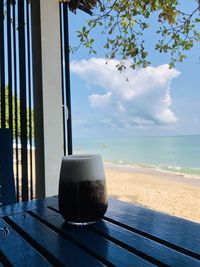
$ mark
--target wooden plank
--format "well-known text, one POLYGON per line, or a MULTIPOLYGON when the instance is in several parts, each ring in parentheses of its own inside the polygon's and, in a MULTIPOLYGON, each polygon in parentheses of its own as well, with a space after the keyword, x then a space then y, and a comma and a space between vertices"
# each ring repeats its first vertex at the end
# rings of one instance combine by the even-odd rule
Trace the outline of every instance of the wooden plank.
POLYGON ((5 220, 0 219, 0 228, 8 227, 9 233, 7 237, 4 236, 2 230, 0 233, 0 251, 3 255, 6 260, 6 265, 8 265, 8 263, 13 266, 33 266, 32 263, 37 261, 37 265, 42 267, 45 266, 53 266, 40 254, 25 240, 10 226, 4 221, 5 220))
POLYGON ((45 207, 56 203, 57 202, 57 198, 53 197, 48 197, 50 198, 46 198, 39 200, 34 200, 27 202, 22 202, 11 205, 8 205, 0 207, 0 218, 6 216, 8 216, 14 214, 20 213, 24 211, 37 209, 39 205, 40 209, 41 207, 45 207))
MULTIPOLYGON (((179 218, 166 214, 131 204, 114 199, 109 199, 109 204, 108 209, 105 215, 105 219, 115 222, 126 227, 142 234, 154 240, 165 244, 166 245, 170 246, 197 258, 200 259, 200 239, 198 238, 200 235, 200 224, 195 223, 190 221, 179 218)), ((58 206, 57 201, 50 206, 58 210, 58 206)))
POLYGON ((32 244, 32 246, 36 247, 39 252, 46 256, 51 263, 56 266, 71 266, 82 267, 84 262, 85 266, 99 267, 106 266, 83 251, 78 247, 42 223, 38 220, 26 213, 26 217, 21 214, 17 214, 11 216, 7 219, 10 225, 15 229, 26 239, 32 244))
MULTIPOLYGON (((131 204, 121 201, 114 199, 109 199, 109 204, 108 209, 105 215, 105 219, 127 228, 128 229, 135 232, 143 235, 155 241, 177 250, 178 251, 184 253, 197 259, 200 259, 200 224, 172 216, 159 212, 149 209, 144 208, 137 205, 131 204)), ((56 202, 51 205, 55 210, 58 210, 58 203, 56 202)))
MULTIPOLYGON (((153 240, 177 248, 182 248, 187 251, 192 252, 192 256, 199 257, 199 251, 200 247, 199 242, 199 233, 200 225, 186 220, 185 220, 147 209, 133 205, 128 204, 123 202, 111 199, 109 202, 109 207, 105 217, 109 221, 114 221, 120 225, 124 226, 129 232, 129 230, 141 233, 145 236, 149 237, 153 240)), ((53 197, 39 202, 37 201, 29 202, 19 207, 15 206, 12 210, 10 205, 6 211, 2 212, 0 207, 0 215, 3 214, 5 215, 8 211, 10 214, 18 212, 22 210, 41 209, 45 210, 45 206, 50 206, 58 210, 57 202, 56 198, 53 197)), ((162 255, 157 257, 159 259, 162 255)))
POLYGON ((51 227, 57 231, 62 233, 63 235, 82 247, 94 255, 99 259, 101 259, 110 266, 128 267, 133 266, 154 266, 154 264, 136 255, 132 252, 130 252, 126 249, 103 237, 91 231, 90 231, 88 227, 82 227, 72 226, 65 223, 61 215, 54 211, 50 209, 45 210, 41 211, 38 210, 34 212, 41 220, 45 222, 51 227))
POLYGON ((155 260, 158 265, 167 266, 180 266, 184 267, 191 266, 189 267, 196 266, 200 266, 200 260, 195 259, 182 253, 177 252, 177 251, 167 247, 152 240, 119 226, 107 221, 103 220, 90 226, 90 230, 91 229, 100 234, 106 238, 111 240, 116 243, 126 248, 130 251, 136 250, 140 253, 147 255, 155 260))
POLYGON ((164 244, 170 246, 190 255, 200 259, 200 224, 165 214, 126 203, 124 202, 111 199, 109 202, 109 207, 107 212, 105 215, 105 219, 116 222, 120 225, 139 233, 143 234, 146 236, 164 244))

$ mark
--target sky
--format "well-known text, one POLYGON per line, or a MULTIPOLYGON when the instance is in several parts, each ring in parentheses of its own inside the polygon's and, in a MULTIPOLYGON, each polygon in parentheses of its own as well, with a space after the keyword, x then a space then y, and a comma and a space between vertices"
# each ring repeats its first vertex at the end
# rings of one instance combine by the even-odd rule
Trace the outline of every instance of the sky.
MULTIPOLYGON (((145 41, 150 54, 151 66, 134 70, 128 67, 127 61, 127 69, 125 74, 121 74, 115 67, 119 61, 117 58, 105 64, 105 50, 103 50, 104 38, 97 30, 94 32, 95 42, 95 46, 97 53, 95 57, 90 55, 88 50, 83 47, 70 56, 71 67, 71 84, 73 135, 76 138, 128 138, 136 136, 148 136, 191 135, 200 134, 200 59, 200 44, 195 45, 192 50, 187 53, 187 59, 182 63, 177 64, 175 69, 169 69, 167 64, 170 57, 159 53, 153 49, 157 35, 152 35, 152 32, 148 32, 145 36, 145 41)), ((77 30, 82 28, 84 21, 90 17, 82 12, 78 11, 76 15, 69 13, 70 45, 78 45, 78 40, 76 34, 77 30)), ((157 26, 152 21, 152 27, 157 26)))

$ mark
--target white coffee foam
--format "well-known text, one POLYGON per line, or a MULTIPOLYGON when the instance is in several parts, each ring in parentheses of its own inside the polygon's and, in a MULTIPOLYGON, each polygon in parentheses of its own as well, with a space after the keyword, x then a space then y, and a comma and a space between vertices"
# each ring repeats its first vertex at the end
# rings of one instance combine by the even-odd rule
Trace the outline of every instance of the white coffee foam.
POLYGON ((60 174, 60 179, 67 182, 70 181, 76 182, 88 180, 87 181, 101 180, 105 179, 105 175, 104 170, 102 159, 100 155, 88 155, 84 154, 82 155, 74 155, 64 156, 62 159, 61 169, 60 174))

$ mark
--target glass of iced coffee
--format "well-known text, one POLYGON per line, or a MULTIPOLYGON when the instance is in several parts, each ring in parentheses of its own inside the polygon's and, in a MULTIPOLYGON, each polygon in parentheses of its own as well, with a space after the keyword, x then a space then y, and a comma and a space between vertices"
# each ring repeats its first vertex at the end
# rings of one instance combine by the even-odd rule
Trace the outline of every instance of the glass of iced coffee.
POLYGON ((62 157, 62 162, 61 167, 59 185, 59 209, 61 214, 66 221, 71 224, 78 225, 85 225, 90 224, 99 220, 103 217, 107 209, 108 204, 107 199, 106 181, 105 177, 103 164, 102 159, 100 155, 70 155, 62 157))

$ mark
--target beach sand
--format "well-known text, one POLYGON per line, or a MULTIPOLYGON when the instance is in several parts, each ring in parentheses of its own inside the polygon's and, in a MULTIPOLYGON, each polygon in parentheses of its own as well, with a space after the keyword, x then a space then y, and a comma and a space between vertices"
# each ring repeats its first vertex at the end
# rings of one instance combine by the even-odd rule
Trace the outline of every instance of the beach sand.
POLYGON ((174 174, 169 174, 151 169, 143 168, 136 168, 122 167, 114 164, 104 163, 107 182, 108 196, 116 198, 128 202, 139 204, 148 208, 166 213, 200 223, 200 179, 193 179, 174 174))

